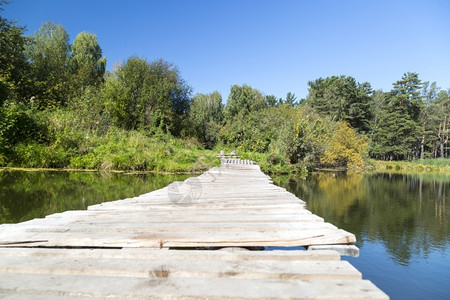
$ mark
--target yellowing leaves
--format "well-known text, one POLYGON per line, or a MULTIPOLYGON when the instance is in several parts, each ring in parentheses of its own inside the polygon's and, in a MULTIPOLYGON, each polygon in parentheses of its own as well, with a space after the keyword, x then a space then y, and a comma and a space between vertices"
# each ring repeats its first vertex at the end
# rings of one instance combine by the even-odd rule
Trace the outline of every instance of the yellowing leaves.
POLYGON ((358 135, 347 123, 343 121, 336 123, 336 129, 328 145, 329 147, 324 153, 320 160, 321 164, 330 167, 344 167, 351 171, 359 171, 363 169, 364 165, 363 157, 367 155, 368 147, 367 137, 358 135))

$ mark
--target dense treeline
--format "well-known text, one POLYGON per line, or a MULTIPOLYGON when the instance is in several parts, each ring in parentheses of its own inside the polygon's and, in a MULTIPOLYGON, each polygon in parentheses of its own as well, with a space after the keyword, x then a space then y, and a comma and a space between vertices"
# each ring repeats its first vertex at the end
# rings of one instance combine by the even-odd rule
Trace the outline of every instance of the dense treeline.
POLYGON ((223 148, 238 150, 242 155, 259 161, 263 168, 270 165, 273 172, 285 172, 315 167, 341 167, 354 170, 362 169, 366 157, 389 160, 445 157, 449 155, 448 140, 450 120, 449 92, 438 88, 436 83, 422 82, 417 73, 407 73, 395 83, 390 92, 374 91, 368 82, 360 83, 350 76, 335 76, 309 81, 309 95, 299 101, 293 93, 288 93, 284 100, 264 93, 247 85, 232 85, 226 103, 218 92, 192 95, 192 89, 181 76, 180 71, 172 64, 162 59, 150 61, 135 55, 106 72, 106 60, 94 34, 83 32, 77 35, 72 44, 64 27, 47 21, 33 36, 24 36, 25 28, 19 26, 13 21, 0 17, 0 166, 49 167, 183 171, 208 167, 213 161, 214 154, 223 148))

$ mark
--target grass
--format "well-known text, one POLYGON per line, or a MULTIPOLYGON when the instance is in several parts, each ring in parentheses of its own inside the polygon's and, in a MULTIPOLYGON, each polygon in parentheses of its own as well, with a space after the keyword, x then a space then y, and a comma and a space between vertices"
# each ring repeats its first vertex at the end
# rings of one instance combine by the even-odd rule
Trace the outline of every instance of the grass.
POLYGON ((368 163, 368 170, 374 170, 377 172, 387 172, 410 173, 450 173, 450 158, 439 158, 437 159, 427 159, 408 161, 391 161, 369 160, 368 163))
POLYGON ((167 135, 156 137, 149 137, 142 132, 132 131, 114 130, 103 136, 92 136, 77 142, 73 147, 68 147, 66 143, 46 145, 34 142, 18 144, 14 149, 16 158, 3 167, 16 168, 83 170, 98 170, 128 172, 188 173, 197 173, 202 172, 212 167, 220 165, 220 160, 216 157, 218 151, 205 149, 194 140, 182 140, 167 135))

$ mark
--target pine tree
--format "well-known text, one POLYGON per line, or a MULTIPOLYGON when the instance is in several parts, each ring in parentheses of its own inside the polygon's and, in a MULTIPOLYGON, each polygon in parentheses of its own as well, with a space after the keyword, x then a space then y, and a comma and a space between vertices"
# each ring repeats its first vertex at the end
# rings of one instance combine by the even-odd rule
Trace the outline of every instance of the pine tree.
POLYGON ((408 159, 419 156, 419 148, 421 133, 420 114, 423 104, 421 100, 420 92, 422 85, 417 73, 408 73, 403 75, 402 79, 393 84, 393 88, 386 98, 381 118, 376 129, 373 144, 372 155, 378 158, 394 160, 408 159))

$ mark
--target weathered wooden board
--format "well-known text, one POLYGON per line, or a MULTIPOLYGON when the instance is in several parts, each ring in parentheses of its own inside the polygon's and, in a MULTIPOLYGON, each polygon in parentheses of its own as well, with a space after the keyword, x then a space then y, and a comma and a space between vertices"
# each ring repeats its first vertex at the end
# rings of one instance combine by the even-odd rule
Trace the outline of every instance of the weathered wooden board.
POLYGON ((185 232, 179 232, 175 230, 163 231, 149 231, 142 228, 135 231, 126 231, 112 230, 108 232, 100 231, 73 231, 59 232, 47 231, 41 232, 15 231, 1 240, 0 245, 5 246, 15 246, 20 245, 58 247, 64 246, 77 247, 150 247, 154 248, 169 247, 201 247, 224 246, 296 246, 321 245, 329 243, 336 244, 347 244, 351 242, 346 231, 340 230, 314 229, 304 230, 266 230, 262 232, 258 230, 238 231, 215 231, 214 229, 185 232))
POLYGON ((209 251, 130 249, 111 250, 63 249, 35 249, 31 248, 15 249, 0 249, 0 297, 7 299, 63 299, 122 298, 133 299, 154 298, 165 299, 169 298, 194 299, 323 299, 388 299, 385 294, 368 281, 362 280, 360 272, 348 263, 339 259, 339 255, 333 251, 233 251, 209 251))

